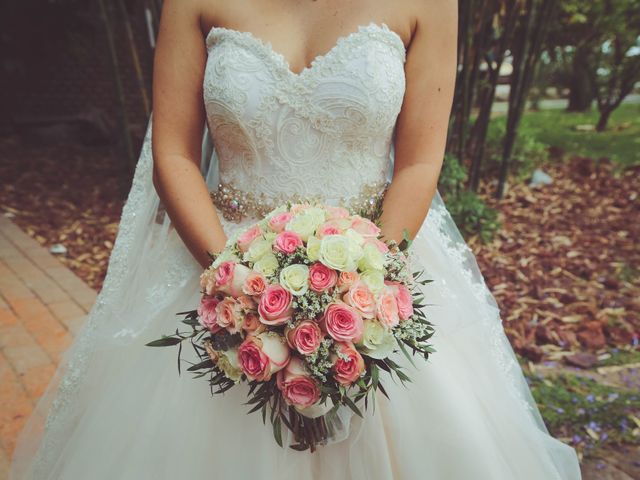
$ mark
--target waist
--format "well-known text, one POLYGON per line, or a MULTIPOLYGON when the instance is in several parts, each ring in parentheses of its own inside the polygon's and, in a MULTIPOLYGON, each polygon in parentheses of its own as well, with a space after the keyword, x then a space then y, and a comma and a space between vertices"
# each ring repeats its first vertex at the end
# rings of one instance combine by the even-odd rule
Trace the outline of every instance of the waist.
POLYGON ((260 219, 279 206, 289 203, 316 203, 344 207, 352 214, 358 214, 369 219, 376 215, 388 186, 388 182, 378 182, 363 185, 354 194, 337 197, 329 197, 321 195, 306 195, 279 193, 275 194, 257 193, 243 190, 229 183, 219 183, 217 190, 211 191, 210 195, 214 204, 226 220, 238 223, 247 218, 253 218, 260 219))

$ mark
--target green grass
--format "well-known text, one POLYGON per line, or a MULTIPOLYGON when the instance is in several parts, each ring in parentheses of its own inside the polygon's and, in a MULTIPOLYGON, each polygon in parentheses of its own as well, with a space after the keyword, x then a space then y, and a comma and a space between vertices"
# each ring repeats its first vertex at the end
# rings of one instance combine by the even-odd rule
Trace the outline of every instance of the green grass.
POLYGON ((640 413, 640 393, 603 385, 591 379, 570 374, 559 374, 545 377, 535 375, 527 377, 531 390, 547 426, 553 435, 566 441, 587 457, 593 455, 603 446, 623 443, 630 444, 640 444, 640 426, 638 417, 640 413))
MULTIPOLYGON (((621 105, 612 115, 606 132, 582 132, 575 130, 575 126, 588 124, 595 125, 598 118, 598 113, 595 109, 587 113, 568 113, 563 110, 545 110, 537 112, 527 112, 523 117, 519 135, 528 135, 545 144, 563 149, 567 154, 578 155, 598 159, 604 157, 608 158, 620 167, 624 168, 640 164, 640 105, 621 105)), ((498 117, 495 121, 505 121, 498 117)))
POLYGON ((609 350, 609 356, 600 360, 596 366, 613 366, 640 363, 640 351, 631 347, 627 347, 625 348, 617 348, 609 350))

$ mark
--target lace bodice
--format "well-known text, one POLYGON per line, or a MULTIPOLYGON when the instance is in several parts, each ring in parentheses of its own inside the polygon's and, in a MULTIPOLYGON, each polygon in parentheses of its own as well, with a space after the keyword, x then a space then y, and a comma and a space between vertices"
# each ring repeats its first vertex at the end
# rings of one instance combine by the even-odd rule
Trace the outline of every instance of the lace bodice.
POLYGON ((239 220, 242 215, 233 212, 257 216, 288 200, 313 199, 329 203, 359 206, 383 190, 389 171, 393 132, 405 91, 404 65, 406 54, 402 38, 384 24, 370 23, 343 37, 325 54, 315 58, 310 66, 298 73, 292 71, 286 59, 265 42, 250 33, 214 26, 206 38, 208 56, 204 78, 204 99, 208 125, 219 160, 219 186, 212 196, 227 220, 239 220))

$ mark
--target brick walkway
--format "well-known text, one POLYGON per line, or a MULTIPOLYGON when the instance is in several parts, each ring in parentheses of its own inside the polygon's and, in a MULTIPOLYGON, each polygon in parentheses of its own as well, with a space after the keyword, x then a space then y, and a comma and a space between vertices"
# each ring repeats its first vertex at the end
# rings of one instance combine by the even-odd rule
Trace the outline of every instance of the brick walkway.
POLYGON ((0 479, 6 479, 10 460, 17 436, 37 400, 46 388, 58 361, 84 320, 97 294, 46 250, 6 218, 0 216, 0 479))

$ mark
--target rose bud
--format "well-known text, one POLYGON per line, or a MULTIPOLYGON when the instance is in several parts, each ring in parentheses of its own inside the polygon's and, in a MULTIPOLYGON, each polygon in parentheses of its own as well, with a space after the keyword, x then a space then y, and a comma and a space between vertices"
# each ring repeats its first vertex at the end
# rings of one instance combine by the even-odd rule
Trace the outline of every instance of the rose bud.
POLYGON ((290 351, 283 337, 273 332, 263 332, 257 335, 248 335, 238 349, 238 362, 242 370, 250 380, 267 381, 271 379, 272 375, 286 366, 290 357, 290 351))

